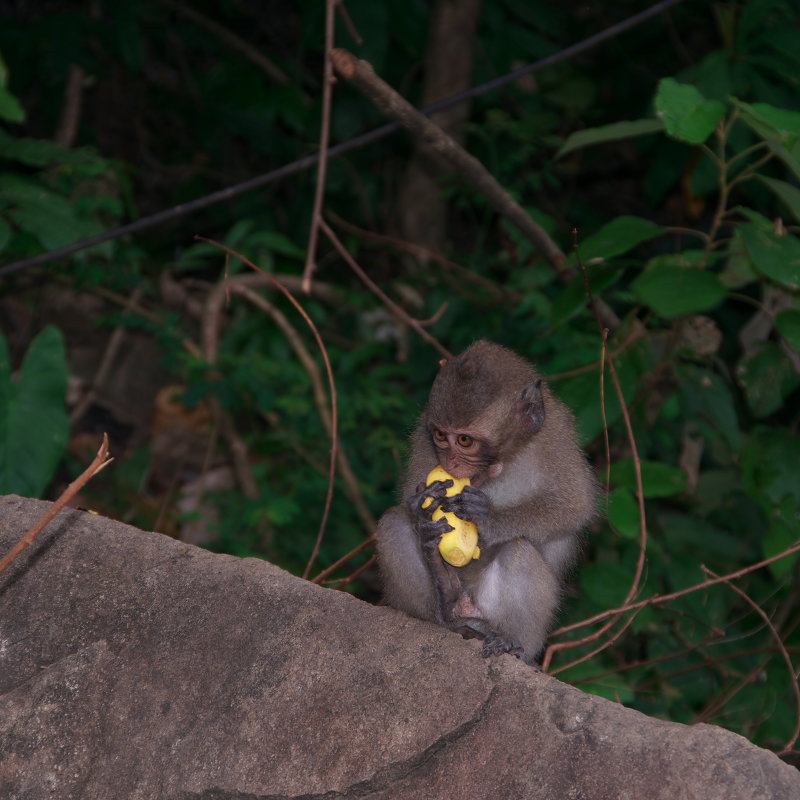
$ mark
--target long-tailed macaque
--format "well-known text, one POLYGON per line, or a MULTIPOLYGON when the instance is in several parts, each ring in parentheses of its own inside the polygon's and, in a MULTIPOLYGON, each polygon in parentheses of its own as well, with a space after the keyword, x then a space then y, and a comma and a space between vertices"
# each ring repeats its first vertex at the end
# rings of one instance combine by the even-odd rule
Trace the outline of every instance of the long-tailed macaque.
POLYGON ((411 438, 409 460, 403 490, 403 503, 385 512, 378 525, 378 552, 387 604, 417 617, 438 623, 465 635, 482 639, 484 656, 510 652, 535 665, 556 610, 565 573, 576 557, 580 532, 596 513, 596 479, 577 443, 572 414, 553 395, 528 361, 499 345, 480 339, 458 356, 442 362, 426 407, 411 438), (437 547, 440 536, 452 528, 443 518, 433 522, 431 515, 438 506, 478 525, 480 557, 463 567, 450 566, 441 557, 437 547), (451 481, 437 481, 425 487, 426 476, 438 463, 455 478, 469 478, 471 482, 455 497, 444 497, 451 481))

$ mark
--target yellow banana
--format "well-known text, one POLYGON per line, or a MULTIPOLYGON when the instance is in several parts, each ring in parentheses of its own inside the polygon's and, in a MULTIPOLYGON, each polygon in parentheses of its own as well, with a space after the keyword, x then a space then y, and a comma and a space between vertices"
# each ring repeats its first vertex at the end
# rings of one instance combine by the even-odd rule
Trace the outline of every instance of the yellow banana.
MULTIPOLYGON (((456 567, 467 565, 471 560, 480 558, 480 550, 478 546, 478 531, 474 523, 457 517, 454 512, 445 512, 440 507, 432 513, 432 520, 436 521, 444 517, 453 529, 441 536, 438 548, 444 560, 456 567)), ((463 479, 455 478, 444 470, 441 466, 437 466, 428 475, 426 479, 426 485, 439 481, 453 480, 453 486, 446 490, 446 497, 454 496, 460 493, 464 487, 470 483, 469 479, 463 479)), ((423 508, 428 506, 433 500, 428 497, 422 504, 423 508)))

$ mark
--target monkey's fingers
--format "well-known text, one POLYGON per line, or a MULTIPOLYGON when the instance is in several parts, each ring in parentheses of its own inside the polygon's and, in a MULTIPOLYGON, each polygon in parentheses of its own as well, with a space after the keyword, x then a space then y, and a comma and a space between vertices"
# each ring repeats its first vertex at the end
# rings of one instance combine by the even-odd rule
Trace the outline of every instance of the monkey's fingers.
POLYGON ((438 548, 438 544, 441 536, 453 529, 444 517, 434 521, 427 520, 421 521, 416 525, 417 532, 424 547, 432 550, 438 548))
POLYGON ((446 480, 438 480, 426 485, 423 490, 423 494, 435 498, 444 497, 448 489, 454 485, 454 481, 451 479, 446 480))
POLYGON ((487 496, 483 491, 466 485, 460 494, 445 499, 441 506, 443 511, 455 513, 460 518, 474 523, 480 528, 488 519, 490 515, 490 504, 487 496))
POLYGON ((429 517, 438 509, 445 498, 447 489, 454 483, 451 481, 437 481, 429 485, 422 485, 419 490, 408 498, 407 503, 413 514, 419 514, 421 511, 429 517))

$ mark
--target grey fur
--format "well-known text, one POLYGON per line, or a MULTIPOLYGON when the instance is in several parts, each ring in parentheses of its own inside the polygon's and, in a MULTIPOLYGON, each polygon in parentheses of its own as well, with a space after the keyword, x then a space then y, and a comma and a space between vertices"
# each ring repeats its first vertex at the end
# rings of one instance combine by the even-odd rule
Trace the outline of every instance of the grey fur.
POLYGON ((427 406, 411 438, 409 458, 403 489, 403 502, 385 513, 378 524, 378 552, 387 603, 414 616, 457 629, 466 625, 485 636, 495 635, 522 649, 522 659, 533 664, 542 648, 556 612, 564 576, 577 557, 580 533, 596 514, 596 480, 577 442, 572 414, 552 393, 529 362, 504 347, 482 339, 443 366, 433 384, 427 406), (503 464, 498 477, 487 477, 487 462, 480 487, 488 499, 488 519, 479 529, 480 559, 460 569, 446 564, 434 549, 432 556, 425 556, 415 524, 415 516, 405 503, 439 461, 439 451, 431 440, 431 427, 453 431, 465 430, 483 436, 492 464, 503 464), (476 606, 480 616, 461 617, 457 610, 476 606))

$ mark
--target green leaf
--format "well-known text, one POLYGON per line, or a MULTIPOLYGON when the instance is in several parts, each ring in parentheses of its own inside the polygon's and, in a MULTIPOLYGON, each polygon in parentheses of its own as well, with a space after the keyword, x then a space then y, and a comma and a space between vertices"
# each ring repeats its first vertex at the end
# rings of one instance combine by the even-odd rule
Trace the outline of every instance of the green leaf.
POLYGON ((284 256, 300 260, 304 260, 306 255, 305 251, 284 235, 278 232, 272 231, 267 231, 256 235, 253 238, 256 244, 264 246, 271 251, 284 256))
MULTIPOLYGON (((627 252, 643 242, 665 233, 665 228, 647 219, 631 216, 622 216, 613 220, 579 243, 579 250, 582 262, 587 265, 597 260, 607 260, 627 252)), ((576 257, 574 253, 569 256, 567 263, 576 263, 576 257)))
POLYGON ((14 160, 27 165, 42 167, 55 163, 79 167, 91 167, 92 174, 99 174, 111 168, 111 162, 107 159, 100 157, 91 147, 73 148, 67 148, 47 140, 12 136, 4 131, 0 131, 0 157, 14 160))
POLYGON ((796 505, 800 505, 800 438, 790 435, 782 428, 759 427, 752 435, 742 452, 742 472, 745 489, 756 500, 766 507, 780 504, 787 495, 793 497, 796 505))
POLYGON ((792 184, 776 179, 758 175, 757 178, 773 192, 786 206, 796 220, 800 222, 800 190, 792 184))
MULTIPOLYGON (((581 444, 588 444, 603 430, 603 416, 601 412, 601 405, 598 373, 594 372, 559 381, 558 386, 559 397, 574 411, 581 444)), ((640 362, 634 347, 615 361, 626 404, 630 404, 641 376, 640 362)), ((607 425, 611 428, 622 415, 616 392, 605 388, 605 412, 607 425)))
POLYGON ((754 268, 767 277, 792 290, 800 288, 800 239, 792 235, 778 236, 764 226, 754 223, 744 223, 739 229, 744 246, 754 268))
POLYGON ((790 151, 800 138, 800 112, 775 107, 765 103, 757 103, 749 104, 732 97, 732 101, 740 110, 742 119, 759 135, 766 140, 776 140, 790 151))
POLYGON ((20 228, 36 237, 43 247, 48 250, 61 247, 96 234, 102 231, 102 226, 93 219, 79 216, 75 204, 32 181, 10 175, 0 175, 0 200, 11 206, 7 213, 9 218, 20 228))
MULTIPOLYGON (((551 326, 556 327, 566 322, 586 307, 588 303, 582 274, 572 279, 568 285, 560 293, 552 306, 551 313, 551 326)), ((587 276, 592 293, 596 297, 610 286, 617 282, 624 272, 620 269, 613 269, 603 265, 595 265, 587 267, 587 276)))
POLYGON ((719 431, 733 452, 738 453, 741 446, 741 434, 735 402, 729 386, 717 373, 688 363, 678 363, 675 369, 679 382, 683 414, 686 419, 700 420, 710 426, 711 431, 719 431))
POLYGON ((638 539, 640 532, 640 521, 639 506, 632 493, 626 487, 619 487, 611 492, 609 499, 608 519, 612 526, 623 536, 630 539, 638 539))
POLYGON ((20 123, 24 122, 26 117, 25 112, 19 102, 7 89, 0 87, 0 117, 14 123, 20 123))
POLYGON ((699 144, 705 142, 713 132, 725 113, 725 106, 719 101, 706 99, 695 87, 679 83, 670 77, 660 80, 655 99, 656 116, 662 121, 668 134, 680 140, 693 144, 699 144))
POLYGON ((5 340, 0 335, 0 494, 14 493, 34 497, 40 496, 49 482, 66 448, 69 426, 65 405, 65 400, 68 371, 63 337, 57 328, 49 325, 35 337, 26 354, 17 381, 12 383, 9 358, 5 340))
POLYGON ((756 417, 765 417, 781 409, 786 399, 800 384, 800 377, 786 355, 776 343, 766 341, 753 353, 747 355, 740 360, 737 372, 739 380, 744 389, 748 404, 756 417))
MULTIPOLYGON (((673 496, 686 490, 686 476, 681 468, 663 463, 647 460, 640 461, 644 498, 666 497, 673 496)), ((636 477, 633 459, 624 459, 614 463, 611 468, 611 482, 619 487, 626 487, 631 493, 636 491, 636 477)))
POLYGON ((776 318, 776 327, 778 331, 788 344, 795 352, 800 353, 800 311, 794 310, 786 310, 779 313, 776 318))
POLYGON ((659 132, 664 130, 663 122, 656 119, 641 119, 634 121, 622 121, 594 128, 577 131, 571 134, 564 143, 556 155, 557 159, 570 152, 588 146, 601 143, 626 139, 659 132))
POLYGON ((721 302, 727 291, 717 275, 700 269, 663 266, 645 271, 636 278, 631 285, 631 289, 639 300, 650 307, 659 315, 669 318, 711 309, 721 302))
MULTIPOLYGON (((770 527, 762 539, 762 551, 764 558, 769 558, 783 552, 796 543, 799 537, 797 521, 798 517, 798 508, 788 496, 770 514, 770 527)), ((770 564, 769 569, 776 578, 782 579, 786 577, 792 572, 797 561, 800 557, 800 553, 795 553, 770 564)))

